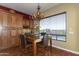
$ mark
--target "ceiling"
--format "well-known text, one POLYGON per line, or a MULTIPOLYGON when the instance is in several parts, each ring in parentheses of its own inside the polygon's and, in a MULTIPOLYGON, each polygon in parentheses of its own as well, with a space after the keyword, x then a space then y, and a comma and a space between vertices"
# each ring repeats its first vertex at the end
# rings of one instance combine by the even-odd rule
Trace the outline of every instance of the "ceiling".
MULTIPOLYGON (((39 3, 0 3, 0 5, 10 8, 14 9, 21 12, 31 15, 38 9, 36 9, 38 4, 39 3)), ((57 5, 59 5, 59 3, 41 3, 39 4, 41 8, 41 10, 39 11, 43 12, 57 5)))

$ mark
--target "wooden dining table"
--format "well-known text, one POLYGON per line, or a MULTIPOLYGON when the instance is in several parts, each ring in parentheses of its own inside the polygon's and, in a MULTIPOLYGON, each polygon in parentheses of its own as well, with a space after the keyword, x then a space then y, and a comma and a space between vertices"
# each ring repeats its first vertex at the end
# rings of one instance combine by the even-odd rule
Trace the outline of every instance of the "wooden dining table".
POLYGON ((32 46, 33 50, 32 48, 33 54, 35 57, 37 53, 37 43, 41 41, 41 39, 37 39, 35 35, 30 35, 26 36, 27 40, 32 43, 32 46))

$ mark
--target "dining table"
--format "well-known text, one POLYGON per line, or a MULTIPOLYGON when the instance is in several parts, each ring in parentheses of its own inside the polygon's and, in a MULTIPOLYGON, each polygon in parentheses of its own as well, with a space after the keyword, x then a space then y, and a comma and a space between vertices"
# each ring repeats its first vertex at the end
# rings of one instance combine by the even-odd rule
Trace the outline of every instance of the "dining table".
POLYGON ((26 36, 28 41, 32 43, 32 47, 33 55, 36 56, 37 54, 37 43, 42 41, 40 40, 42 39, 37 39, 35 35, 30 35, 26 36))

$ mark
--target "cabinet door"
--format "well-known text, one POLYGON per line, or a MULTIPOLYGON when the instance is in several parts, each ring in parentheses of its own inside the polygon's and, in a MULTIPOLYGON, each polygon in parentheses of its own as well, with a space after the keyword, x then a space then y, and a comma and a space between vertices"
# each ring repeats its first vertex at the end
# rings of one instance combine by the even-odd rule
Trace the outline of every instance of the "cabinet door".
POLYGON ((3 30, 2 33, 2 46, 3 48, 7 48, 8 46, 8 37, 6 36, 8 36, 7 32, 8 34, 7 30, 3 30))
POLYGON ((12 45, 15 46, 17 46, 17 43, 16 42, 18 41, 17 34, 17 29, 13 29, 15 30, 11 30, 11 35, 12 39, 11 42, 12 40, 12 45))
POLYGON ((3 17, 3 13, 1 11, 0 13, 0 28, 2 25, 3 17))
POLYGON ((8 13, 6 12, 4 12, 2 13, 3 19, 2 18, 3 22, 1 23, 3 23, 3 27, 7 27, 8 21, 8 13))
POLYGON ((3 38, 2 40, 3 34, 2 35, 3 27, 3 12, 0 12, 0 49, 3 49, 3 42, 2 44, 3 40, 2 42, 3 38))
POLYGON ((7 27, 10 27, 8 28, 12 27, 12 16, 9 12, 7 15, 7 27))
POLYGON ((23 26, 23 16, 19 15, 17 15, 17 26, 18 28, 22 28, 23 26))
POLYGON ((33 26, 33 20, 30 19, 29 22, 29 27, 32 28, 33 26))
MULTIPOLYGON (((10 47, 14 46, 12 45, 12 41, 11 32, 10 30, 6 30, 7 32, 7 36, 6 34, 7 38, 7 48, 10 47)), ((6 39, 6 38, 5 37, 5 39, 6 39)))
POLYGON ((0 30, 0 49, 2 49, 2 32, 0 30))
POLYGON ((25 25, 30 27, 30 20, 26 19, 24 19, 25 25))
POLYGON ((16 29, 17 25, 16 27, 17 23, 16 15, 15 14, 11 14, 11 19, 12 17, 11 21, 12 19, 12 27, 15 27, 16 29))
POLYGON ((23 19, 23 25, 26 25, 26 21, 27 20, 23 19))
POLYGON ((20 35, 22 31, 22 29, 18 29, 17 32, 17 43, 16 41, 17 45, 20 45, 20 35))
MULTIPOLYGON (((3 44, 4 44, 4 42, 6 41, 5 45, 7 45, 7 46, 5 46, 6 47, 9 48, 9 47, 12 47, 15 46, 15 40, 14 39, 15 37, 12 37, 12 35, 11 35, 11 30, 5 30, 3 31, 3 37, 4 37, 3 40, 5 40, 5 41, 3 41, 3 44), (4 33, 6 33, 6 35, 4 35, 4 33)), ((3 46, 4 46, 4 45, 3 46)))
POLYGON ((30 26, 29 21, 28 19, 23 19, 23 25, 26 26, 30 26))

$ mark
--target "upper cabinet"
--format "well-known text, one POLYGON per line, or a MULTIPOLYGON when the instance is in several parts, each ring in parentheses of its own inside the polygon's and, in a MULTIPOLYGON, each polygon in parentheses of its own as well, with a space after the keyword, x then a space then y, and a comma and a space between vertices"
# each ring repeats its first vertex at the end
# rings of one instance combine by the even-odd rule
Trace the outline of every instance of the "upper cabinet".
POLYGON ((17 23, 17 27, 20 28, 24 27, 23 26, 23 23, 24 19, 23 21, 23 15, 21 15, 17 14, 17 18, 16 19, 17 23))
POLYGON ((16 14, 10 14, 11 18, 11 27, 17 27, 17 21, 16 16, 17 18, 16 14))
POLYGON ((25 18, 23 20, 23 25, 31 27, 30 26, 30 20, 29 20, 25 18))

